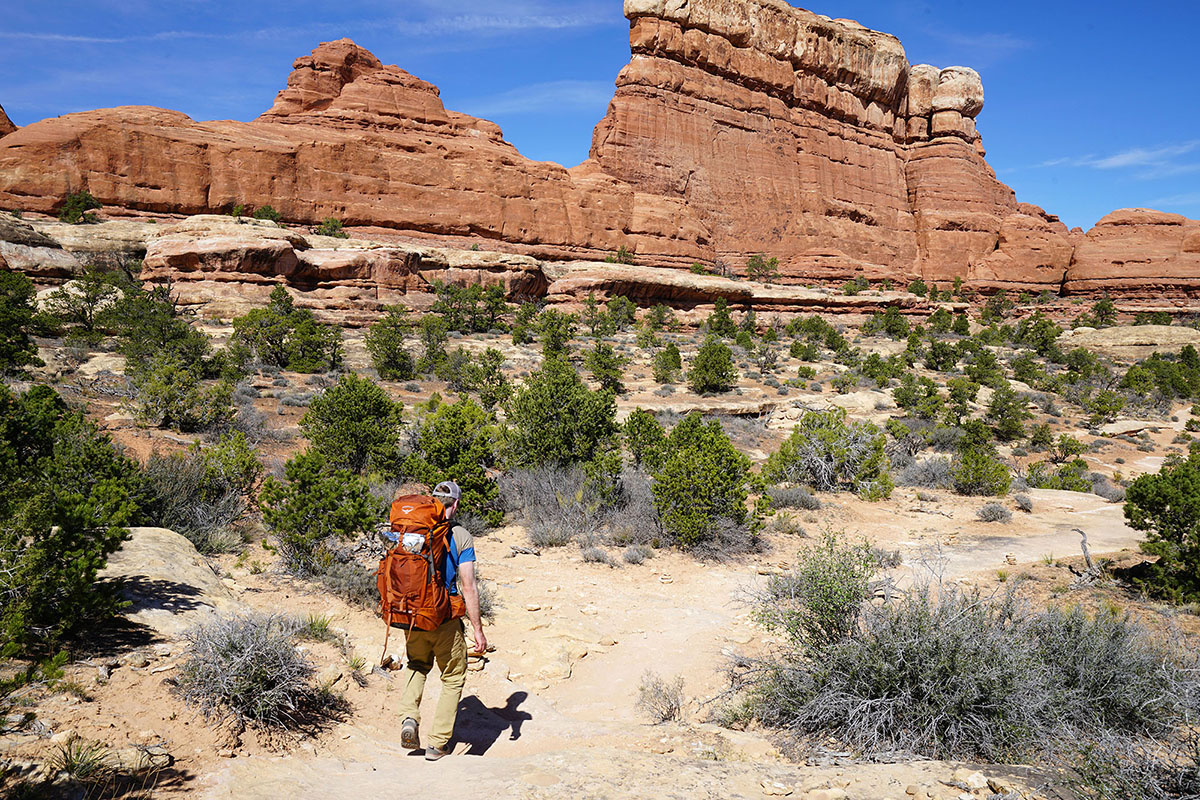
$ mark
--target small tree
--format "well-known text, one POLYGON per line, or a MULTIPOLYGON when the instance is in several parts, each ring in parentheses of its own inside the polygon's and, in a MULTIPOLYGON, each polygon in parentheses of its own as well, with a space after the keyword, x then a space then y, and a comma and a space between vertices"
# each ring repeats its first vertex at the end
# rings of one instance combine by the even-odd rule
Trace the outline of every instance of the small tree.
POLYGON ((21 273, 2 271, 0 275, 0 374, 9 375, 21 374, 28 366, 40 366, 44 363, 38 357, 38 350, 30 335, 36 312, 36 290, 31 280, 21 273))
POLYGON ((300 424, 314 451, 333 467, 363 474, 369 469, 391 474, 395 472, 403 415, 403 404, 393 402, 382 388, 370 380, 347 373, 333 386, 313 399, 300 424))
POLYGON ((509 428, 507 432, 508 461, 517 467, 563 466, 591 461, 599 452, 607 450, 617 431, 615 402, 611 391, 589 391, 568 361, 562 357, 551 357, 546 359, 540 369, 532 373, 518 389, 507 407, 509 428))
POLYGON ((407 318, 405 307, 401 306, 387 307, 385 316, 370 327, 364 336, 365 345, 372 359, 373 364, 381 379, 392 381, 405 381, 412 380, 416 373, 414 360, 404 345, 405 338, 413 327, 407 318))
POLYGON ((1026 407, 1026 401, 1016 393, 1008 382, 1004 381, 1002 385, 995 389, 987 410, 986 418, 993 426, 997 438, 1003 441, 1012 441, 1026 436, 1024 422, 1033 416, 1026 407))
POLYGON ((952 463, 951 478, 957 493, 965 495, 1002 496, 1006 494, 1011 484, 1011 475, 1007 466, 1000 460, 997 452, 991 441, 991 432, 983 422, 976 420, 969 420, 963 424, 964 435, 960 439, 957 453, 952 463))
POLYGON ((723 297, 718 297, 715 302, 715 308, 706 321, 705 326, 710 335, 728 338, 734 337, 737 332, 737 328, 728 309, 728 301, 723 297))
POLYGON ((777 257, 766 258, 764 254, 757 254, 750 257, 746 267, 746 276, 751 280, 767 283, 773 283, 779 279, 779 262, 777 257))
POLYGON ((418 325, 418 334, 422 347, 422 353, 416 365, 417 372, 423 374, 435 373, 446 360, 447 356, 445 348, 449 338, 449 326, 444 318, 432 314, 422 317, 418 325))
POLYGON ((0 659, 24 654, 47 655, 63 637, 115 612, 120 602, 112 586, 96 585, 96 574, 128 535, 127 526, 146 522, 144 510, 151 502, 151 494, 136 464, 128 458, 80 412, 72 411, 50 387, 35 386, 19 396, 0 385, 0 462, 4 477, 4 491, 0 493, 0 659))
POLYGON ((342 221, 334 217, 326 217, 314 231, 314 234, 318 235, 344 239, 349 238, 349 234, 344 231, 342 221))
POLYGON ((593 349, 589 351, 585 357, 585 363, 593 379, 599 383, 602 389, 618 394, 623 394, 625 390, 622 380, 623 368, 629 362, 626 358, 619 356, 613 347, 606 343, 598 342, 593 349))
POLYGON ((575 316, 552 309, 548 309, 540 313, 537 319, 537 332, 542 345, 544 358, 567 353, 568 343, 574 337, 576 330, 575 324, 576 320, 575 316))
POLYGON ((527 302, 520 305, 515 315, 512 331, 512 340, 514 345, 527 344, 534 341, 535 323, 539 310, 537 303, 527 302))
POLYGON ((270 475, 265 481, 260 497, 264 521, 278 537, 281 553, 288 568, 302 574, 319 574, 334 562, 327 540, 343 541, 371 528, 383 515, 381 503, 371 495, 364 480, 348 471, 331 469, 320 452, 310 451, 296 456, 286 463, 282 482, 270 475))
POLYGON ((911 283, 908 288, 909 293, 922 298, 928 294, 928 288, 924 281, 918 278, 911 283))
POLYGON ((809 485, 820 491, 854 491, 866 499, 877 500, 889 497, 894 485, 888 473, 888 461, 885 450, 886 436, 871 422, 846 422, 846 410, 838 408, 827 412, 809 412, 800 419, 792 433, 768 459, 762 470, 763 480, 769 483, 789 482, 809 485))
POLYGON ((444 480, 454 480, 462 489, 462 508, 480 516, 492 525, 499 525, 504 515, 500 508, 498 487, 487 471, 497 464, 498 431, 480 406, 470 399, 464 399, 454 404, 444 404, 420 424, 416 439, 416 449, 404 462, 404 473, 431 487, 444 480))
POLYGON ((65 199, 59 211, 58 217, 59 221, 70 224, 92 224, 98 221, 97 217, 89 212, 102 208, 101 203, 87 190, 69 194, 65 199))
POLYGON ((1136 581, 1150 593, 1174 602, 1200 602, 1200 456, 1193 453, 1187 460, 1173 459, 1167 462, 1158 473, 1141 476, 1128 487, 1124 514, 1132 528, 1147 532, 1147 539, 1141 546, 1144 552, 1158 557, 1157 563, 1145 567, 1145 576, 1136 581))
POLYGON ((117 273, 93 267, 88 268, 68 286, 61 287, 50 294, 47 300, 48 310, 68 325, 77 326, 86 340, 93 342, 99 341, 103 313, 110 308, 120 296, 120 278, 117 273))
POLYGON ((663 384, 674 383, 682 370, 682 360, 680 351, 674 342, 670 342, 661 350, 655 354, 653 362, 653 379, 658 383, 663 384))
POLYGON ((705 424, 698 413, 692 413, 678 424, 668 437, 665 460, 655 473, 652 489, 655 509, 664 532, 686 550, 718 538, 721 523, 744 526, 751 520, 747 505, 747 484, 750 477, 750 461, 735 448, 716 420, 705 424))
POLYGON ((947 383, 950 401, 947 410, 947 421, 955 425, 960 425, 965 417, 970 413, 970 404, 974 402, 981 386, 968 378, 957 377, 950 379, 947 383))
POLYGON ((265 220, 281 224, 283 220, 282 214, 276 210, 270 205, 265 205, 255 209, 252 215, 254 219, 265 220))
POLYGON ((654 471, 661 467, 662 462, 665 457, 667 441, 665 432, 662 426, 654 416, 640 408, 636 408, 630 415, 623 427, 626 444, 636 466, 643 466, 650 471, 654 471))
POLYGON ((623 295, 616 295, 608 300, 606 304, 606 311, 613 327, 619 331, 625 331, 635 324, 637 307, 635 303, 623 295))
POLYGON ((697 394, 729 392, 736 381, 738 375, 733 363, 732 351, 724 344, 714 337, 710 336, 701 347, 688 373, 688 380, 691 390, 697 394))
POLYGON ((184 432, 204 431, 220 425, 232 416, 232 385, 224 381, 211 388, 203 388, 196 368, 183 363, 177 355, 169 352, 152 360, 148 365, 131 376, 135 393, 128 406, 139 420, 157 427, 171 428, 184 432))

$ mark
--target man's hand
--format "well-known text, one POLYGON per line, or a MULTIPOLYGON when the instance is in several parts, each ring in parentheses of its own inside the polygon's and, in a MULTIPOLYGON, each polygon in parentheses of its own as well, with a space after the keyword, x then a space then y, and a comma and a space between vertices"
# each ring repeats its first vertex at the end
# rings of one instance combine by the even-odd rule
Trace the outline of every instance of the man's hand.
POLYGON ((469 620, 473 631, 476 652, 481 654, 486 652, 488 644, 483 629, 479 605, 478 589, 474 562, 463 562, 460 566, 460 574, 462 581, 462 592, 469 620))

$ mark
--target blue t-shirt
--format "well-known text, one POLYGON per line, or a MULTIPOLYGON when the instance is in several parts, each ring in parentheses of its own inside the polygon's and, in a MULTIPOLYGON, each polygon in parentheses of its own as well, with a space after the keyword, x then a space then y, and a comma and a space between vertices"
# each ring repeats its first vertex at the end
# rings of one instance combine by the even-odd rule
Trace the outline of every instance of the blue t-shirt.
POLYGON ((461 526, 453 525, 449 539, 446 562, 444 571, 447 588, 450 594, 455 595, 459 594, 458 583, 459 564, 476 561, 473 537, 470 532, 461 526))

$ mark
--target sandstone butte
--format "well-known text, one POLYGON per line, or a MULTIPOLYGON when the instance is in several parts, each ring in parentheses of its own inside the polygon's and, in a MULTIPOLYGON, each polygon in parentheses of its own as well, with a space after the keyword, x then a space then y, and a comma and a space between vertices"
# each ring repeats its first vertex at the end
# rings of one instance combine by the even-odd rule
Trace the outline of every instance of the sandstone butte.
POLYGON ((595 130, 589 160, 572 169, 524 158, 491 122, 446 110, 436 88, 346 40, 323 44, 298 61, 272 108, 251 122, 197 122, 181 113, 148 107, 124 107, 69 114, 16 129, 0 112, 0 207, 52 213, 68 193, 86 189, 114 211, 183 215, 226 212, 236 204, 272 205, 290 221, 309 224, 334 216, 350 226, 462 245, 490 239, 485 246, 552 261, 597 260, 625 246, 643 265, 682 269, 696 261, 740 266, 755 252, 779 258, 784 284, 864 277, 947 282, 958 276, 976 288, 1111 294, 1131 298, 1200 294, 1200 221, 1149 210, 1117 210, 1089 232, 1069 231, 1055 216, 1017 199, 988 166, 976 119, 985 104, 981 76, 969 68, 910 65, 896 37, 798 9, 781 0, 625 0, 633 58, 617 77, 615 96, 595 130))

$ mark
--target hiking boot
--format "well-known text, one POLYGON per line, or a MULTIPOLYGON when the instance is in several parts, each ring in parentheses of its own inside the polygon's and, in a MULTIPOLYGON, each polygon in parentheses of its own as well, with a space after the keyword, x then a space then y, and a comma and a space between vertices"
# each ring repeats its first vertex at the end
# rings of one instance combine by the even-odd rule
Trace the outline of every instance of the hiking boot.
POLYGON ((418 724, 416 720, 412 718, 406 718, 403 722, 401 728, 401 744, 403 748, 410 750, 420 750, 418 730, 418 724))
POLYGON ((441 748, 431 745, 426 748, 425 753, 425 759, 428 761, 435 761, 451 753, 451 749, 448 743, 445 747, 441 748))

